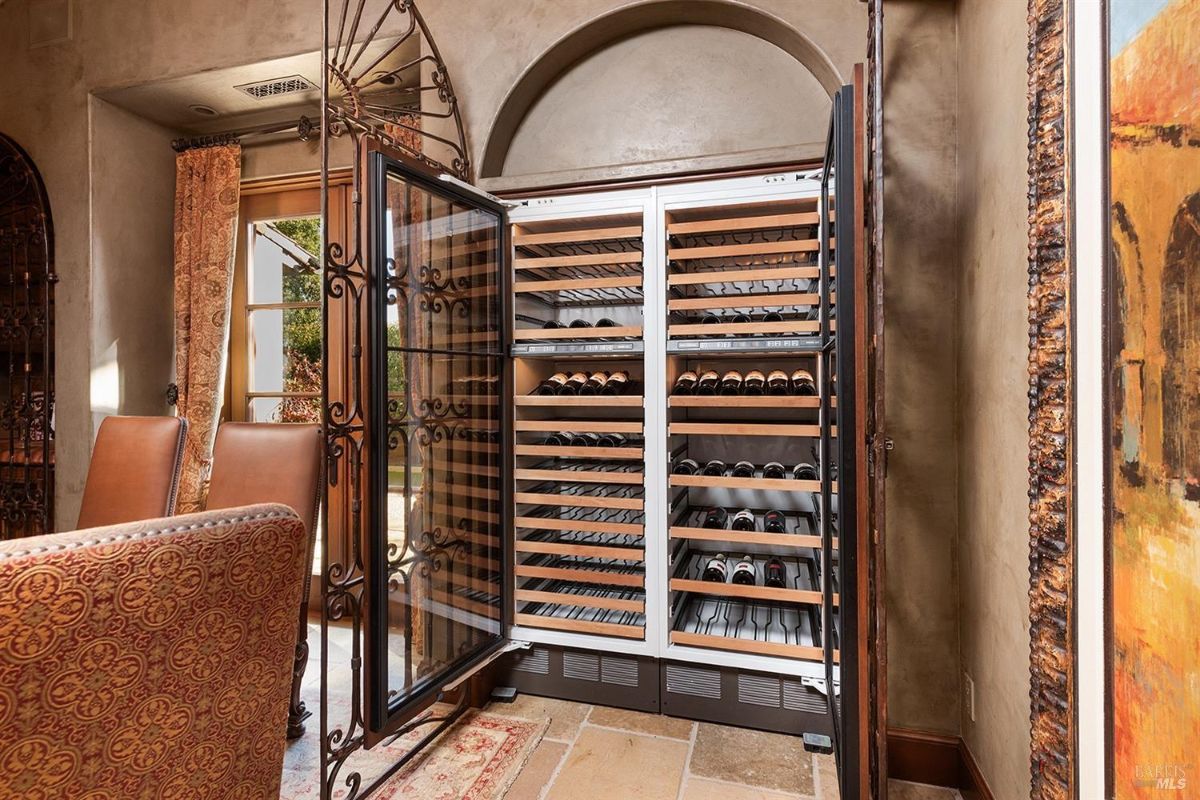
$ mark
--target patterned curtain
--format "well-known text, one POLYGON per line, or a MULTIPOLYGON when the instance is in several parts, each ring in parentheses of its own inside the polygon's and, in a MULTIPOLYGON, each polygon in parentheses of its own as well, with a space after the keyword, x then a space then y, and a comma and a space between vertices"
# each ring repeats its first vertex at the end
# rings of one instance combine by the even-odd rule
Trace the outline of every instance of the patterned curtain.
POLYGON ((215 435, 224 393, 224 387, 241 172, 241 147, 237 144, 190 149, 177 156, 175 212, 175 320, 177 413, 189 421, 176 513, 185 514, 203 509, 215 435))

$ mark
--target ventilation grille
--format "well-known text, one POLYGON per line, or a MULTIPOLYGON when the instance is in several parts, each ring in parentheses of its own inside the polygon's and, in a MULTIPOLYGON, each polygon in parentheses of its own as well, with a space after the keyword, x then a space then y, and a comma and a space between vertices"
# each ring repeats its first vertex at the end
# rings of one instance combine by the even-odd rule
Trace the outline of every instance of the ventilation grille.
POLYGON ((518 656, 512 669, 517 671, 546 675, 550 672, 549 659, 549 650, 542 648, 534 648, 529 651, 518 656))
POLYGON ((775 708, 779 708, 781 704, 781 680, 774 678, 756 676, 738 675, 738 703, 775 708))
POLYGON ((666 665, 666 680, 667 692, 717 700, 721 699, 721 675, 719 671, 707 670, 671 665, 666 665))
POLYGON ((600 680, 600 658, 593 655, 563 652, 563 676, 571 679, 595 682, 600 680))
POLYGON ((827 714, 827 704, 825 696, 816 690, 803 686, 800 682, 784 680, 783 685, 783 707, 790 711, 801 711, 820 714, 827 714))
POLYGON ((313 91, 318 88, 311 82, 302 76, 295 75, 287 77, 278 78, 236 86, 234 88, 256 99, 263 99, 303 92, 313 91))
POLYGON ((601 656, 601 679, 604 683, 637 688, 639 681, 638 661, 632 659, 601 656))

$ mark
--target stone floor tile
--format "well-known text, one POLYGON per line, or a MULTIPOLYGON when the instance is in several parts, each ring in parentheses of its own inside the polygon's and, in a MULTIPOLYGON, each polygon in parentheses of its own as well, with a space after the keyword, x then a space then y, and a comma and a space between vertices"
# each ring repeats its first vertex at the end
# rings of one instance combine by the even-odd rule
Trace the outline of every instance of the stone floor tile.
POLYGON ((535 720, 550 719, 550 725, 544 738, 563 741, 569 741, 574 738, 592 706, 585 704, 524 694, 520 694, 512 703, 494 704, 489 708, 497 714, 535 720))
POLYGON ((595 800, 600 797, 627 800, 676 800, 686 763, 688 743, 592 727, 584 727, 547 794, 547 800, 595 800))
POLYGON ((781 793, 759 788, 713 781, 693 777, 689 777, 682 795, 682 800, 799 800, 799 795, 781 793))
POLYGON ((957 800, 960 796, 956 790, 948 788, 893 780, 889 780, 889 800, 957 800))
POLYGON ((689 768, 696 777, 709 778, 756 787, 810 796, 814 793, 813 768, 811 756, 803 748, 800 737, 701 723, 698 728, 696 740, 689 768))
POLYGON ((555 770, 570 747, 568 743, 543 740, 534 751, 505 795, 503 800, 537 800, 543 788, 549 784, 555 770))
POLYGON ((693 724, 690 720, 609 707, 594 706, 587 719, 589 724, 675 739, 689 740, 693 724))

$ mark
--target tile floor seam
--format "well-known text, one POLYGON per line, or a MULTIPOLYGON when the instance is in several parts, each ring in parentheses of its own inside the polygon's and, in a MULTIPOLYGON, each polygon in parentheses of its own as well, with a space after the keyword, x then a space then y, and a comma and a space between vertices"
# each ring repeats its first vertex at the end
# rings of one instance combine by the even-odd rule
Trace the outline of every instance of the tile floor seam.
POLYGON ((594 706, 589 705, 586 713, 583 717, 579 725, 576 729, 575 734, 563 754, 539 795, 539 800, 545 800, 563 768, 568 761, 583 730, 594 706))
POLYGON ((819 765, 815 754, 810 753, 810 761, 813 778, 814 799, 819 800, 823 800, 824 796, 823 791, 823 781, 820 774, 819 765))
POLYGON ((670 742, 681 742, 688 741, 677 737, 673 737, 641 731, 596 724, 585 719, 580 726, 585 725, 594 728, 613 732, 631 734, 648 738, 659 739, 670 742))
POLYGON ((693 721, 689 733, 688 748, 684 764, 684 767, 676 800, 683 800, 691 775, 691 762, 698 730, 699 726, 697 722, 693 721))

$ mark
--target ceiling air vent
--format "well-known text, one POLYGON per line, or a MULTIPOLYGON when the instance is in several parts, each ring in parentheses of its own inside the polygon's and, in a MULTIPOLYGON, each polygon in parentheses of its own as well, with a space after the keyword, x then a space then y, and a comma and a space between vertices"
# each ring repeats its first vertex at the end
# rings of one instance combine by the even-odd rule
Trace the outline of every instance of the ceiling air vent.
POLYGON ((315 91, 318 87, 304 77, 297 75, 277 78, 235 86, 234 88, 256 99, 263 99, 304 92, 315 91))

